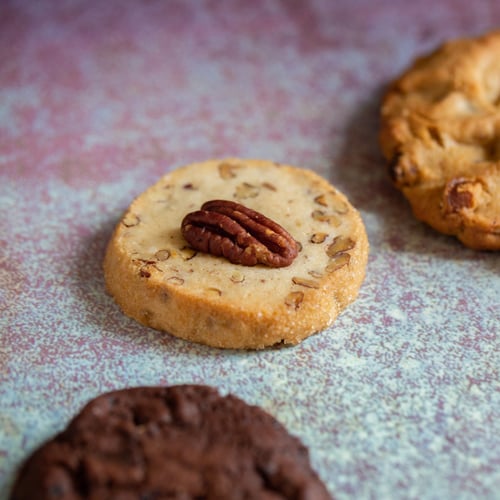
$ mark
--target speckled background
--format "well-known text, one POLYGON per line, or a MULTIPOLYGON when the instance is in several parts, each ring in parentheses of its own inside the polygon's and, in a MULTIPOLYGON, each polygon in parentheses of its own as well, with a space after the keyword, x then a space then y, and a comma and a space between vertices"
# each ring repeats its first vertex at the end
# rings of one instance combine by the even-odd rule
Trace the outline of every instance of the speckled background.
POLYGON ((310 447, 313 464, 333 494, 346 498, 499 498, 500 484, 500 259, 498 254, 475 253, 415 222, 403 197, 389 184, 376 140, 381 88, 420 53, 451 37, 480 33, 500 24, 500 2, 462 0, 399 2, 377 0, 311 1, 5 1, 0 4, 0 497, 5 497, 18 464, 39 444, 61 428, 86 401, 104 391, 130 386, 153 384, 207 383, 267 409, 310 447), (360 210, 372 245, 368 273, 358 300, 342 314, 332 328, 293 348, 255 352, 221 351, 189 344, 148 329, 123 316, 105 291, 101 269, 104 249, 113 227, 131 199, 166 172, 185 163, 221 156, 260 157, 310 168, 330 179, 360 210))

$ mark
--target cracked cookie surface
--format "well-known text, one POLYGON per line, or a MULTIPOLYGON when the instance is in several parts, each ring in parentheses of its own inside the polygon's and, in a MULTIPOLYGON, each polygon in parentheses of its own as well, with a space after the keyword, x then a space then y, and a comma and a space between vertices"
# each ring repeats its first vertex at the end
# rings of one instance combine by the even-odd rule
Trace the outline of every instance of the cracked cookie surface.
POLYGON ((261 160, 226 159, 209 161, 185 166, 166 175, 133 202, 117 226, 108 246, 104 263, 105 278, 108 290, 125 313, 144 324, 188 340, 224 348, 256 349, 281 343, 295 344, 330 325, 342 310, 355 299, 364 278, 368 251, 367 237, 360 215, 333 186, 312 171, 261 160), (262 265, 248 266, 233 264, 224 258, 194 250, 182 236, 181 225, 184 216, 214 198, 239 203, 264 215, 284 228, 297 243, 299 251, 292 263, 286 267, 274 268, 262 265))
POLYGON ((197 385, 181 385, 168 387, 142 387, 126 389, 104 394, 89 402, 64 430, 39 448, 22 467, 10 496, 10 500, 53 499, 80 500, 86 498, 98 500, 121 499, 205 499, 209 500, 250 499, 310 499, 326 500, 332 498, 310 465, 308 449, 270 415, 258 407, 249 405, 233 395, 222 396, 212 387, 197 385))
POLYGON ((494 32, 480 37, 454 40, 446 43, 428 55, 418 58, 409 69, 389 86, 382 103, 380 141, 382 151, 389 164, 390 174, 396 187, 401 190, 410 203, 416 217, 442 233, 456 236, 464 245, 477 250, 500 250, 500 78, 500 32, 494 32))

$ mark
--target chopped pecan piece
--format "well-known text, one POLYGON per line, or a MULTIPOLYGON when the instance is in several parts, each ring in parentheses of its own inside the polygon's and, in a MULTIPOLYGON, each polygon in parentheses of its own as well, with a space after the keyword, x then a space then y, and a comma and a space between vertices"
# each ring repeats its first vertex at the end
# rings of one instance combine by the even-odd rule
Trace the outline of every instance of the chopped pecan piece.
POLYGON ((149 270, 144 265, 139 271, 139 275, 142 277, 147 278, 151 277, 151 274, 149 270))
POLYGON ((320 210, 314 210, 311 215, 314 220, 322 222, 326 222, 330 224, 335 227, 338 227, 341 223, 341 222, 338 216, 334 214, 325 212, 326 211, 320 210))
POLYGON ((164 261, 169 259, 171 255, 170 251, 166 249, 159 249, 155 254, 155 258, 159 261, 164 261))
POLYGON ((293 276, 292 281, 294 284, 308 288, 311 288, 318 289, 320 285, 319 284, 316 280, 312 280, 304 278, 298 277, 294 277, 293 276))
POLYGON ((350 253, 339 253, 331 259, 325 269, 327 273, 332 273, 349 264, 350 260, 350 253))
POLYGON ((284 267, 290 265, 298 254, 297 243, 289 233, 280 225, 260 213, 235 202, 226 200, 212 200, 203 204, 200 210, 187 214, 182 221, 181 228, 183 236, 194 249, 217 256, 223 256, 232 263, 250 266, 261 264, 271 267, 284 267))
POLYGON ((222 163, 218 165, 218 169, 220 177, 225 180, 230 179, 236 177, 236 170, 240 168, 239 166, 228 163, 222 163))
POLYGON ((328 235, 327 233, 322 232, 318 232, 313 234, 312 235, 310 238, 310 242, 315 244, 319 244, 324 242, 328 235))
POLYGON ((314 200, 316 203, 324 207, 329 207, 334 210, 338 214, 346 214, 349 209, 347 203, 340 199, 337 194, 333 191, 319 195, 315 197, 314 200))
POLYGON ((127 227, 132 227, 138 225, 140 222, 140 217, 136 214, 128 212, 124 217, 122 221, 122 224, 127 227))
POLYGON ((353 249, 355 246, 355 242, 351 238, 343 236, 336 236, 326 250, 327 255, 330 257, 334 257, 338 254, 353 249))
POLYGON ((293 291, 288 294, 285 298, 285 304, 290 307, 291 307, 296 310, 299 309, 300 306, 304 299, 304 293, 300 291, 293 291))
POLYGON ((242 273, 236 272, 235 272, 230 276, 230 280, 234 283, 240 283, 244 282, 245 278, 245 277, 242 273))
POLYGON ((260 191, 260 187, 247 182, 243 182, 243 183, 236 186, 235 197, 239 199, 244 199, 257 197, 260 191))
POLYGON ((394 184, 401 188, 414 186, 418 181, 420 174, 417 165, 409 160, 409 158, 399 151, 393 157, 389 165, 389 174, 394 184))
POLYGON ((265 188, 271 191, 276 191, 277 189, 274 185, 268 182, 265 182, 261 185, 265 188))
POLYGON ((445 213, 454 213, 473 208, 475 204, 474 196, 474 192, 477 191, 478 182, 473 179, 461 178, 457 178, 449 181, 446 186, 444 192, 444 201, 443 206, 445 213))
POLYGON ((173 277, 169 277, 166 281, 170 284, 178 286, 180 286, 184 284, 184 279, 176 276, 171 276, 173 277))
POLYGON ((191 248, 187 246, 180 248, 180 253, 182 258, 187 261, 190 260, 195 257, 197 252, 191 248))

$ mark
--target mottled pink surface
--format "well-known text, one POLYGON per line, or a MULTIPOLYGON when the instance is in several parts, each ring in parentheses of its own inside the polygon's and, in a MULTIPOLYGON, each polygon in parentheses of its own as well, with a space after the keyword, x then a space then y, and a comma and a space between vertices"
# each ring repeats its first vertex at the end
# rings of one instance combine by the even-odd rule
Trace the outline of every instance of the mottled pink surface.
POLYGON ((62 427, 87 400, 104 391, 140 384, 208 383, 267 409, 310 447, 312 461, 333 494, 340 498, 498 498, 500 487, 500 386, 499 381, 500 263, 498 254, 475 253, 415 221, 403 197, 390 186, 376 141, 380 89, 417 55, 449 37, 479 33, 500 24, 500 2, 478 0, 399 2, 377 0, 311 1, 4 1, 0 3, 0 493, 5 496, 18 464, 40 443, 62 427), (258 157, 309 167, 333 181, 361 211, 372 246, 368 273, 358 301, 345 311, 332 328, 294 348, 253 352, 228 352, 192 345, 141 326, 122 315, 104 289, 100 263, 112 228, 131 199, 164 173, 185 163, 220 156, 258 157))

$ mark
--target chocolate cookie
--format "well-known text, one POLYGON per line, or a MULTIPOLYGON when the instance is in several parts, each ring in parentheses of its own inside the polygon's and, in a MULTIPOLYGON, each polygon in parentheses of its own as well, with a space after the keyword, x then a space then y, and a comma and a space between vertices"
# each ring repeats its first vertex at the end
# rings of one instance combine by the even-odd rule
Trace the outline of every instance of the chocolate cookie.
POLYGON ((249 405, 234 396, 222 396, 214 389, 206 386, 184 385, 185 386, 133 388, 104 394, 87 404, 62 432, 46 443, 31 456, 21 469, 9 500, 77 500, 86 499, 101 500, 206 499, 220 500, 254 499, 267 500, 290 499, 330 499, 326 489, 310 466, 307 449, 271 416, 258 407, 249 405))
POLYGON ((380 144, 389 163, 391 175, 395 184, 409 200, 415 216, 442 233, 454 235, 467 246, 474 249, 500 250, 500 90, 500 31, 476 38, 460 39, 446 43, 430 54, 420 58, 390 86, 382 102, 380 144))
POLYGON ((261 348, 279 343, 294 344, 330 325, 344 308, 355 299, 365 275, 368 251, 368 241, 361 217, 344 196, 325 180, 310 170, 277 164, 270 161, 227 159, 192 164, 167 174, 134 201, 119 223, 108 246, 104 266, 107 289, 125 313, 146 325, 188 340, 225 348, 261 348))

